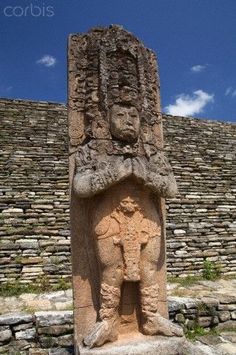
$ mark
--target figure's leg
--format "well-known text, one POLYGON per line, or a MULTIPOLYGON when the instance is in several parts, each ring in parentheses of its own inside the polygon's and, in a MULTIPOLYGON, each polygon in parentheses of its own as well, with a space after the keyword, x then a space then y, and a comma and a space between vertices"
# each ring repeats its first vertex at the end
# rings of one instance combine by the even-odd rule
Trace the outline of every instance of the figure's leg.
POLYGON ((101 266, 102 274, 100 297, 101 302, 99 311, 100 321, 96 323, 89 335, 84 338, 84 343, 91 348, 96 346, 100 346, 109 341, 113 341, 117 339, 118 331, 117 333, 118 321, 118 309, 120 301, 120 290, 123 280, 123 272, 124 268, 122 255, 120 247, 114 244, 112 237, 101 239, 97 241, 99 261, 101 266))
POLYGON ((168 336, 182 336, 183 332, 182 328, 174 324, 170 321, 163 317, 158 313, 158 293, 159 289, 157 279, 157 264, 160 252, 160 236, 155 238, 150 238, 147 244, 143 248, 141 252, 141 263, 140 267, 141 271, 140 292, 141 302, 141 310, 143 318, 142 328, 144 334, 149 335, 161 334, 168 336))

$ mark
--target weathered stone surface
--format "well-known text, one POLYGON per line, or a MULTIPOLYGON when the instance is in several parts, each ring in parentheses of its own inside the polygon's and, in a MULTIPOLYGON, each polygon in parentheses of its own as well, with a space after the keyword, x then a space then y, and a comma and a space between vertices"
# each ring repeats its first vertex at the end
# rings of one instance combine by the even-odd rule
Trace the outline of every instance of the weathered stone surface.
POLYGON ((35 314, 38 327, 46 327, 52 325, 56 325, 73 324, 73 311, 55 311, 47 312, 41 311, 43 312, 36 312, 35 314))
POLYGON ((30 299, 32 300, 28 300, 27 305, 30 309, 33 309, 38 310, 38 309, 43 311, 44 310, 50 310, 52 307, 52 305, 50 301, 46 299, 30 299))
MULTIPOLYGON (((36 327, 33 322, 31 322, 8 326, 4 325, 0 326, 0 336, 6 337, 4 341, 0 341, 4 345, 0 345, 0 354, 6 354, 8 353, 14 355, 18 352, 22 354, 28 355, 28 350, 24 350, 32 346, 37 348, 31 349, 37 351, 35 354, 44 355, 48 354, 52 351, 62 351, 66 354, 72 354, 72 338, 66 337, 62 338, 62 342, 67 349, 58 348, 58 344, 53 346, 57 348, 50 348, 52 345, 51 337, 55 345, 57 340, 62 335, 69 335, 72 337, 73 328, 73 324, 55 325, 51 324, 46 327, 36 327), (36 336, 34 339, 26 340, 14 340, 16 339, 14 335, 30 328, 34 328, 36 332, 36 336), (47 350, 38 350, 39 344, 37 343, 42 337, 43 343, 48 346, 47 350), (69 343, 69 348, 65 345, 69 343), (7 334, 3 331, 8 330, 7 334), (11 333, 11 338, 8 337, 11 333)), ((208 328, 216 325, 215 319, 219 317, 213 316, 212 309, 204 306, 205 303, 211 304, 211 299, 204 303, 202 298, 199 306, 199 300, 191 298, 187 298, 187 303, 195 304, 195 308, 185 308, 185 299, 183 298, 181 303, 181 297, 172 297, 178 304, 177 310, 170 311, 171 319, 174 318, 180 322, 184 322, 184 326, 189 329, 194 329, 198 320, 202 318, 199 314, 199 310, 204 309, 207 315, 203 317, 204 321, 201 325, 208 328), (209 319, 211 319, 211 322, 209 326, 209 319)), ((187 350, 192 354, 199 355, 200 351, 205 351, 206 354, 222 354, 223 348, 217 346, 225 341, 229 342, 229 349, 234 349, 234 342, 236 344, 235 333, 229 330, 235 328, 235 321, 231 320, 232 321, 221 322, 218 328, 220 332, 220 337, 209 335, 199 338, 200 341, 195 348, 194 353, 192 348, 187 350), (202 343, 206 344, 206 348, 203 344, 202 343)), ((218 314, 217 303, 218 305, 218 300, 213 297, 213 303, 216 307, 216 314, 218 314)), ((58 293, 58 297, 65 297, 60 293, 58 293)), ((216 281, 215 283, 220 285, 221 281, 216 281)), ((66 293, 71 297, 71 291, 66 293)), ((52 295, 48 298, 53 299, 52 295)), ((211 290, 209 290, 209 294, 211 294, 211 290)), ((58 298, 54 297, 54 301, 58 298)), ((35 355, 33 351, 31 355, 35 355)), ((227 307, 231 305, 228 303, 227 307)))
MULTIPOLYGON (((69 208, 68 188, 67 184, 68 174, 66 167, 67 154, 66 141, 67 120, 65 106, 51 103, 14 100, 0 100, 1 134, 0 142, 1 150, 0 167, 1 173, 0 214, 3 210, 0 229, 1 243, 0 252, 4 251, 0 258, 0 264, 5 266, 0 273, 0 283, 18 280, 29 283, 34 282, 38 279, 40 269, 30 270, 22 273, 22 265, 28 265, 37 266, 47 262, 52 255, 62 257, 56 248, 58 242, 65 239, 68 232, 69 208), (43 255, 47 248, 40 243, 50 239, 55 248, 53 254, 43 255), (10 133, 11 127, 14 128, 14 132, 10 133), (55 128, 59 125, 60 129, 55 128)), ((71 272, 70 267, 69 252, 64 248, 60 253, 65 253, 66 257, 63 262, 62 271, 57 263, 55 273, 49 274, 43 271, 44 275, 48 278, 51 284, 55 284, 61 277, 66 275, 69 281, 71 272)))
POLYGON ((229 354, 235 355, 236 351, 236 346, 235 344, 225 343, 221 343, 223 344, 219 344, 217 348, 220 352, 221 350, 223 354, 224 354, 231 355, 229 354))
POLYGON ((9 346, 7 345, 2 345, 4 346, 0 346, 0 354, 7 355, 5 354, 9 355, 8 354, 14 355, 9 351, 9 346))
POLYGON ((168 298, 169 302, 169 310, 170 312, 179 310, 185 308, 185 307, 189 309, 192 308, 196 308, 196 304, 200 302, 198 301, 196 301, 196 299, 184 297, 171 296, 168 298))
POLYGON ((12 336, 12 334, 11 330, 9 326, 0 326, 0 342, 6 342, 10 340, 12 336))
MULTIPOLYGON (((10 312, 14 312, 15 310, 20 311, 27 309, 34 311, 59 310, 57 311, 64 310, 68 310, 72 309, 73 298, 72 297, 72 290, 64 290, 66 291, 54 292, 50 292, 47 294, 23 294, 17 297, 0 297, 0 313, 2 312, 4 314, 10 312)), ((23 325, 26 326, 26 324, 23 325)))
POLYGON ((23 209, 19 208, 7 208, 9 209, 5 209, 1 212, 4 214, 9 214, 22 213, 24 212, 23 209))
POLYGON ((31 343, 27 340, 13 340, 15 341, 11 341, 9 354, 11 355, 15 355, 15 354, 19 353, 23 355, 28 355, 28 349, 31 348, 31 343))
POLYGON ((139 338, 134 338, 127 340, 120 340, 112 344, 105 344, 102 348, 92 349, 89 350, 81 346, 79 349, 81 355, 118 355, 116 354, 125 355, 141 355, 145 354, 152 355, 164 355, 162 354, 175 355, 183 354, 190 355, 216 355, 220 353, 216 352, 209 347, 201 344, 194 345, 183 338, 151 337, 139 338))
MULTIPOLYGON (((76 312, 75 317, 75 338, 78 343, 82 342, 91 348, 117 339, 119 332, 119 321, 128 316, 126 308, 135 302, 142 316, 138 319, 133 309, 129 322, 123 321, 124 332, 131 328, 141 331, 147 335, 183 336, 183 329, 167 320, 166 293, 165 236, 165 213, 164 198, 173 197, 177 194, 176 182, 170 165, 163 151, 162 121, 159 93, 159 80, 155 55, 142 44, 139 40, 119 26, 111 26, 107 28, 94 29, 83 35, 71 35, 69 42, 68 72, 69 80, 69 137, 71 204, 71 226, 74 294, 76 312), (100 298, 100 308, 98 312, 96 301, 100 298), (93 314, 89 311, 88 303, 93 309, 93 314), (83 84, 77 77, 83 77, 83 84), (84 92, 81 98, 81 84, 84 92), (122 294, 122 284, 126 289, 122 294)), ((187 233, 181 229, 174 231, 182 235, 187 233)))
POLYGON ((66 334, 68 335, 63 335, 59 337, 55 337, 51 336, 49 337, 43 336, 41 336, 39 340, 41 345, 43 348, 62 347, 72 346, 74 341, 73 336, 73 334, 66 334))
POLYGON ((236 320, 236 311, 232 311, 234 312, 231 312, 231 318, 234 320, 236 320))
POLYGON ((0 316, 0 325, 12 325, 22 323, 32 322, 34 320, 34 316, 31 314, 21 312, 19 313, 11 313, 5 314, 0 316))
MULTIPOLYGON (((11 270, 16 263, 20 265, 24 250, 14 241, 25 238, 38 240, 39 248, 30 250, 36 253, 33 257, 42 257, 45 264, 52 257, 61 258, 60 253, 64 253, 63 268, 57 261, 52 270, 44 273, 53 285, 63 276, 69 279, 71 274, 70 263, 70 252, 65 247, 59 251, 57 242, 65 238, 62 233, 68 233, 69 212, 67 133, 67 111, 65 105, 43 102, 0 99, 1 133, 0 143, 2 152, 0 160, 1 176, 0 209, 4 211, 13 208, 20 209, 18 213, 3 213, 0 235, 4 235, 4 241, 1 237, 1 252, 0 263, 3 267, 0 274, 0 282, 7 282, 10 273, 12 281, 19 279, 33 283, 37 278, 36 274, 21 273, 22 267, 11 270), (39 210, 35 206, 40 205, 53 205, 57 208, 39 210), (52 251, 47 251, 46 242, 52 246, 52 251), (16 251, 16 260, 11 251, 16 251), (53 138, 55 143, 49 143, 53 138), (52 241, 51 236, 56 237, 52 241)), ((167 218, 167 231, 168 273, 173 275, 186 274, 198 275, 202 272, 203 258, 203 250, 216 252, 214 263, 220 264, 223 274, 236 273, 235 257, 232 259, 236 243, 236 224, 233 217, 235 206, 235 160, 228 160, 227 156, 235 151, 235 124, 183 117, 163 116, 163 128, 165 140, 165 151, 172 165, 179 189, 178 199, 167 200, 168 213, 167 218), (186 230, 186 234, 178 236, 178 248, 173 241, 177 242, 174 229, 186 230), (189 253, 176 256, 175 251, 181 248, 181 243, 185 243, 185 250, 189 253), (211 227, 204 224, 210 221, 211 227), (195 224, 190 229, 190 222, 195 224), (226 208, 221 206, 231 206, 226 208)))
POLYGON ((209 327, 211 325, 212 321, 212 317, 206 316, 204 317, 199 317, 198 322, 199 325, 203 327, 209 327))
POLYGON ((185 322, 185 318, 183 314, 182 313, 178 313, 177 315, 176 313, 175 319, 177 322, 178 323, 184 323, 185 322))
POLYGON ((236 322, 232 320, 228 320, 228 321, 221 323, 220 323, 217 325, 217 329, 220 331, 235 330, 236 328, 236 322))
POLYGON ((62 349, 64 348, 49 349, 49 353, 47 354, 52 355, 72 355, 74 354, 73 347, 68 347, 66 348, 62 349))
POLYGON ((226 294, 222 295, 219 295, 219 299, 220 303, 224 304, 235 303, 235 308, 236 306, 236 295, 233 295, 226 294))
POLYGON ((38 334, 53 335, 57 336, 62 335, 68 333, 72 333, 73 331, 73 324, 65 324, 63 325, 52 325, 47 327, 39 328, 38 329, 38 334))
POLYGON ((34 328, 27 328, 29 329, 19 331, 15 333, 15 336, 16 340, 34 340, 36 336, 36 329, 34 328))
POLYGON ((220 319, 220 321, 224 322, 230 320, 231 316, 229 311, 220 311, 218 314, 218 315, 220 319))
POLYGON ((38 257, 36 256, 34 257, 22 258, 21 262, 23 265, 26 264, 36 264, 41 263, 43 262, 43 258, 42 257, 38 257))
POLYGON ((213 334, 208 334, 203 336, 202 336, 199 338, 203 344, 209 345, 210 346, 220 344, 224 341, 221 336, 211 335, 213 334))
POLYGON ((31 239, 18 239, 20 240, 16 240, 16 244, 20 244, 20 247, 23 249, 38 249, 39 245, 37 240, 31 239))
MULTIPOLYGON (((210 307, 218 307, 219 303, 219 300, 217 298, 211 297, 208 297, 204 296, 206 297, 201 297, 201 302, 207 306, 210 307)), ((210 296, 210 290, 209 292, 209 296, 210 296)))
POLYGON ((44 349, 40 349, 34 348, 33 349, 29 349, 29 355, 48 355, 48 350, 44 349))
POLYGON ((223 331, 225 332, 221 332, 221 337, 227 341, 231 342, 236 344, 236 333, 233 331, 223 331))
POLYGON ((33 327, 33 323, 31 322, 27 323, 25 323, 17 325, 12 327, 14 332, 25 330, 29 328, 32 328, 33 327))

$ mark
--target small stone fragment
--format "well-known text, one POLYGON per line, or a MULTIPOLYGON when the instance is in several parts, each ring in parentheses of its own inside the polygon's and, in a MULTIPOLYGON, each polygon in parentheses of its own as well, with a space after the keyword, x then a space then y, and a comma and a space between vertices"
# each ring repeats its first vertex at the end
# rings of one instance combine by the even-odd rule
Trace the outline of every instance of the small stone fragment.
POLYGON ((12 334, 11 330, 9 326, 0 326, 0 342, 4 343, 5 342, 9 341, 11 339, 12 335, 12 334))

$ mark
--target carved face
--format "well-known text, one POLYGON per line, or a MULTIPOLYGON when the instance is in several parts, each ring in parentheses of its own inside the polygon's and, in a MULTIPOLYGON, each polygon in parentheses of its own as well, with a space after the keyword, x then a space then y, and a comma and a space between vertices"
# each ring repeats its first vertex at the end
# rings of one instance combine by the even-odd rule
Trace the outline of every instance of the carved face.
POLYGON ((139 209, 139 207, 137 203, 138 202, 134 200, 130 197, 125 197, 120 203, 120 208, 123 213, 127 213, 127 214, 131 213, 132 214, 139 209))
POLYGON ((115 105, 111 109, 110 115, 111 132, 113 136, 123 141, 131 142, 137 140, 139 135, 140 127, 140 119, 138 111, 135 107, 131 106, 115 105))

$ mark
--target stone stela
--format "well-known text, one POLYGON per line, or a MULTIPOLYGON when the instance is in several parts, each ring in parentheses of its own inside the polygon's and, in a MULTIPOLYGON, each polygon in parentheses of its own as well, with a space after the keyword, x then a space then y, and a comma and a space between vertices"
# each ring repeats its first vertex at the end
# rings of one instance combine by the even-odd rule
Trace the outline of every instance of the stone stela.
POLYGON ((68 52, 69 72, 69 162, 71 197, 71 233, 74 300, 75 346, 77 353, 93 353, 92 348, 100 347, 109 342, 115 342, 142 334, 148 336, 160 335, 169 336, 182 336, 182 329, 169 321, 166 298, 165 233, 165 197, 174 197, 177 191, 175 179, 170 166, 163 152, 162 122, 159 91, 160 87, 155 54, 131 34, 117 25, 107 28, 94 28, 86 34, 70 35, 68 52))

